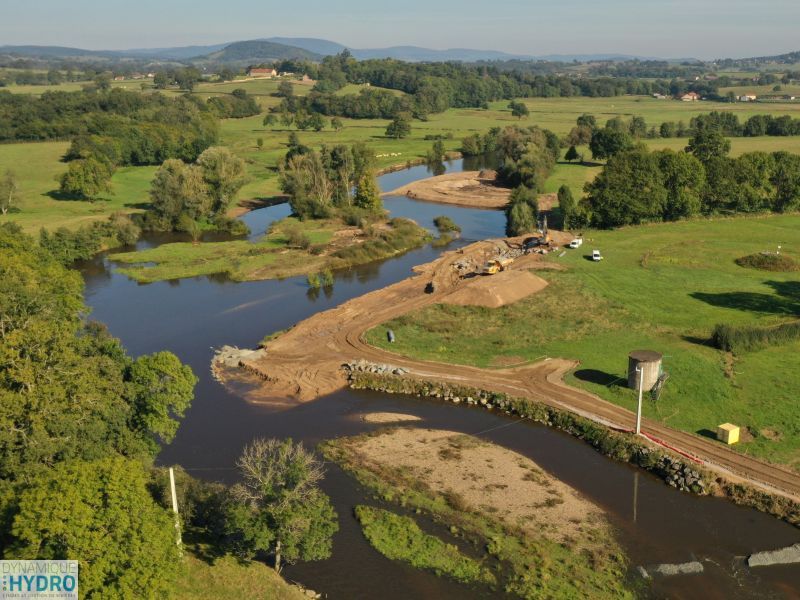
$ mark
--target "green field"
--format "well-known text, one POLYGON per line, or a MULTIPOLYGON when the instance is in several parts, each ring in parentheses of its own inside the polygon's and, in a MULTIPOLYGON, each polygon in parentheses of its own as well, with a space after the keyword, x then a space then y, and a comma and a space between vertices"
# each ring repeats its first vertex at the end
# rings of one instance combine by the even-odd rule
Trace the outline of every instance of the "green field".
POLYGON ((73 228, 92 220, 105 217, 116 211, 134 212, 141 209, 148 200, 149 184, 156 167, 127 167, 119 169, 112 179, 112 193, 103 195, 95 202, 57 199, 58 178, 66 169, 66 164, 60 160, 70 144, 64 142, 0 144, 0 172, 10 169, 16 174, 19 182, 21 200, 18 212, 10 213, 4 218, 18 223, 29 232, 35 232, 41 227, 54 228, 62 226, 73 228))
MULTIPOLYGON (((426 122, 414 121, 411 134, 407 139, 395 140, 384 137, 387 120, 362 120, 342 119, 345 128, 338 132, 331 130, 297 132, 302 143, 317 148, 324 144, 365 142, 376 152, 379 167, 401 164, 423 158, 433 142, 424 139, 426 135, 444 135, 446 151, 457 150, 466 135, 516 123, 537 125, 548 128, 560 135, 568 133, 582 113, 593 113, 601 124, 615 116, 643 115, 649 125, 659 125, 664 121, 689 121, 691 117, 714 110, 733 111, 743 120, 754 114, 788 114, 800 118, 800 104, 776 104, 685 102, 625 96, 613 98, 577 98, 525 99, 531 115, 521 121, 512 116, 505 101, 492 103, 489 109, 452 109, 440 114, 431 115, 426 122)), ((146 191, 153 172, 153 167, 122 168, 113 179, 114 194, 94 203, 55 200, 47 194, 58 189, 55 179, 66 167, 59 159, 68 146, 64 142, 0 144, 0 170, 11 167, 19 175, 22 198, 21 212, 8 216, 30 230, 61 225, 74 227, 90 219, 102 218, 117 210, 131 210, 147 201, 146 191)), ((246 200, 269 198, 279 194, 277 166, 284 155, 290 130, 281 125, 263 127, 263 115, 221 121, 221 144, 229 147, 247 161, 250 180, 241 191, 240 198, 246 200), (256 145, 259 138, 264 141, 261 149, 256 145)), ((273 96, 279 84, 279 80, 251 80, 222 83, 200 83, 194 92, 204 97, 226 93, 241 87, 256 95, 264 108, 277 105, 280 99, 273 96)), ((800 153, 800 137, 733 138, 733 155, 753 150, 786 150, 800 153)), ((598 172, 597 168, 557 165, 546 191, 555 191, 566 182, 579 197, 584 183, 598 172)), ((654 139, 645 142, 653 148, 683 149, 686 139, 654 139)), ((307 93, 311 86, 295 84, 295 94, 307 93)), ((38 94, 42 86, 32 86, 38 94)), ((135 82, 118 82, 129 86, 135 82)), ((588 149, 582 149, 590 159, 588 149)))
POLYGON ((800 284, 797 273, 771 273, 736 266, 734 259, 760 251, 774 251, 779 244, 789 256, 800 257, 800 215, 720 220, 700 220, 589 233, 584 248, 553 259, 567 267, 568 271, 538 273, 552 283, 542 292, 513 305, 497 309, 439 305, 399 318, 368 333, 369 342, 386 348, 385 329, 390 327, 398 338, 391 351, 440 361, 479 365, 485 367, 552 356, 581 360, 581 366, 567 380, 629 409, 635 409, 635 392, 624 387, 628 351, 644 348, 664 353, 664 369, 671 375, 658 402, 645 402, 645 415, 686 431, 708 433, 727 420, 747 428, 748 440, 735 447, 740 451, 794 466, 800 465, 800 429, 795 391, 800 381, 795 365, 800 341, 732 357, 706 345, 712 328, 718 323, 770 325, 795 319, 800 312, 800 284), (598 247, 606 257, 602 263, 593 263, 583 256, 598 247))

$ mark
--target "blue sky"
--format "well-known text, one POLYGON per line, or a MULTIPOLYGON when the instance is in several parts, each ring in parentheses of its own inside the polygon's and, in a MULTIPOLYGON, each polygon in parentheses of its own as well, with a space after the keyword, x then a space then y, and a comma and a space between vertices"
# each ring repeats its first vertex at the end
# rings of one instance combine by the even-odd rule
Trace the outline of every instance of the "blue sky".
POLYGON ((545 0, 460 0, 407 0, 389 3, 378 0, 213 0, 0 0, 0 44, 41 44, 110 49, 174 46, 213 43, 275 36, 322 37, 356 48, 413 45, 437 48, 462 47, 492 49, 535 55, 615 52, 650 56, 714 58, 776 54, 800 49, 800 0, 545 0))

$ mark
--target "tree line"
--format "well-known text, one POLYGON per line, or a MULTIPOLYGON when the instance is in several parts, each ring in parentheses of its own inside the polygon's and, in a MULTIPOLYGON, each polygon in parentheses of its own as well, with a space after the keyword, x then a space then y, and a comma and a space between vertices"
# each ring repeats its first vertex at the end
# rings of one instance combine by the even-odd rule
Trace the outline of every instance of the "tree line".
POLYGON ((301 144, 296 134, 291 134, 289 144, 289 149, 280 167, 280 188, 288 195, 293 214, 301 219, 329 218, 338 215, 358 226, 362 218, 382 214, 382 203, 378 186, 375 177, 375 154, 364 144, 324 146, 317 152, 301 144))
POLYGON ((749 152, 735 158, 729 157, 730 143, 716 126, 703 126, 696 130, 684 153, 665 150, 651 152, 643 147, 624 150, 611 156, 603 170, 594 181, 585 185, 586 196, 569 216, 568 226, 577 227, 588 225, 603 228, 648 222, 668 221, 700 215, 722 215, 770 211, 782 213, 800 208, 800 156, 786 152, 749 152))

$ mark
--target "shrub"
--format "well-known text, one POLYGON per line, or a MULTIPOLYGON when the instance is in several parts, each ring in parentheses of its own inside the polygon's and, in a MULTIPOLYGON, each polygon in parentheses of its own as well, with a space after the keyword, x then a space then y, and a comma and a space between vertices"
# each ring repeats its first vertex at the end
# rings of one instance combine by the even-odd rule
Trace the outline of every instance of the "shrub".
POLYGON ((770 327, 744 326, 735 326, 724 324, 718 324, 714 329, 711 336, 711 344, 721 350, 736 353, 756 350, 767 347, 791 342, 800 338, 800 321, 793 322, 770 327))
POLYGON ((796 261, 789 256, 765 252, 761 252, 742 257, 735 260, 736 264, 743 267, 756 269, 775 272, 788 272, 797 271, 800 267, 796 261))
POLYGON ((298 227, 296 226, 286 226, 283 232, 286 237, 287 246, 302 249, 308 249, 311 245, 311 241, 307 234, 298 227))
POLYGON ((442 215, 434 218, 433 223, 437 228, 440 233, 449 232, 461 232, 461 229, 450 217, 442 215))

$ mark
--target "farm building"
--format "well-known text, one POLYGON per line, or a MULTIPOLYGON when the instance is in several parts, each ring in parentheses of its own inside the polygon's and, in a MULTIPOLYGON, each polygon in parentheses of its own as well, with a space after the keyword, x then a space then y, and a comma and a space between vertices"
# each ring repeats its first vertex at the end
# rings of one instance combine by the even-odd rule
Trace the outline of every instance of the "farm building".
POLYGON ((757 96, 753 94, 747 94, 743 95, 739 95, 738 100, 742 102, 746 102, 755 101, 757 98, 757 96))
POLYGON ((685 102, 696 101, 700 100, 700 95, 695 92, 688 92, 679 96, 680 100, 685 102))
POLYGON ((272 78, 277 76, 278 72, 273 68, 249 68, 247 72, 247 77, 260 78, 272 78))

